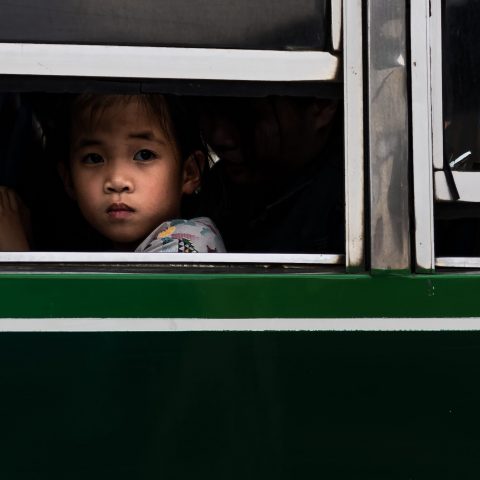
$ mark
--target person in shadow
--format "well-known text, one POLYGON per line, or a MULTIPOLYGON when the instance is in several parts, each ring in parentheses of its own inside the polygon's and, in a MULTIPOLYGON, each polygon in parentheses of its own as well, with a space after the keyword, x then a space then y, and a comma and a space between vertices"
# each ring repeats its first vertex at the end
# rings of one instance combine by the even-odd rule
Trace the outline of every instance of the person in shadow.
POLYGON ((342 154, 343 144, 342 123, 337 100, 273 96, 261 98, 228 98, 220 97, 203 99, 199 107, 201 128, 206 141, 219 158, 209 174, 201 196, 203 211, 215 221, 224 239, 227 250, 231 252, 286 253, 344 253, 344 180, 342 154))

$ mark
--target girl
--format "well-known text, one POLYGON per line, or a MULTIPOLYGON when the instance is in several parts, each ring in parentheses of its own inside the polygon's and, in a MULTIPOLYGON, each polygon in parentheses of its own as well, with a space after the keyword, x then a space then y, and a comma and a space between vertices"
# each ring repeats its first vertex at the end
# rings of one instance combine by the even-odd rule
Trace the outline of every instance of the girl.
MULTIPOLYGON (((186 114, 174 99, 158 95, 106 95, 82 94, 73 102, 71 118, 68 161, 60 162, 59 169, 66 191, 76 202, 82 214, 89 224, 110 241, 114 250, 145 252, 224 252, 223 243, 213 223, 204 217, 187 220, 180 220, 182 199, 187 195, 193 194, 200 186, 201 174, 206 162, 206 153, 202 139, 186 114)), ((19 249, 25 246, 20 234, 17 243, 19 249)), ((3 231, 0 224, 0 237, 3 231)))

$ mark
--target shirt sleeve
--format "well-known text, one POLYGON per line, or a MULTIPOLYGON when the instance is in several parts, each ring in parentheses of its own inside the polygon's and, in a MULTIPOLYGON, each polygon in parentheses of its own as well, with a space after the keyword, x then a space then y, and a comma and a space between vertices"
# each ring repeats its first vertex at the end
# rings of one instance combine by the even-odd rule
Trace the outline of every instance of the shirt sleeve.
POLYGON ((221 237, 216 227, 210 219, 206 217, 200 217, 189 220, 179 219, 168 221, 163 223, 147 236, 147 237, 137 248, 134 252, 147 253, 153 253, 157 252, 168 253, 201 253, 224 252, 226 251, 221 237))

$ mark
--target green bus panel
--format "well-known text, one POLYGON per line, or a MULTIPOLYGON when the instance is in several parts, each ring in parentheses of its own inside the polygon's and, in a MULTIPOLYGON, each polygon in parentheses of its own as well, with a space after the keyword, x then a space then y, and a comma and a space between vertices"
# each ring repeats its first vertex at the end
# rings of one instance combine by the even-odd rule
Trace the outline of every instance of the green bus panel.
MULTIPOLYGON (((24 333, 0 333, 0 479, 15 479, 264 479, 325 478, 332 479, 478 479, 480 474, 480 332, 154 332, 24 333)), ((465 316, 478 314, 478 276, 290 276, 190 275, 160 276, 100 275, 3 275, 0 280, 2 317, 106 316, 113 317, 241 317, 465 316)))
POLYGON ((2 274, 0 278, 0 318, 103 317, 208 318, 281 318, 430 317, 465 317, 480 316, 480 307, 477 299, 480 288, 480 275, 401 275, 385 274, 371 275, 243 274, 65 274, 46 275, 38 274, 2 274))
POLYGON ((476 333, 353 333, 299 332, 157 333, 5 333, 0 336, 0 478, 5 479, 212 479, 290 479, 294 478, 363 479, 478 479, 480 472, 480 386, 480 335, 476 333))

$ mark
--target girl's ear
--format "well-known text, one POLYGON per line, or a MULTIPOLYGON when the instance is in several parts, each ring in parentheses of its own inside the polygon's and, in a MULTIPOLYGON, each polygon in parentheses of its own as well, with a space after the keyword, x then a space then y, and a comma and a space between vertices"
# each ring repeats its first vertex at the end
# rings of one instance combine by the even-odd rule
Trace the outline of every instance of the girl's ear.
POLYGON ((183 166, 183 179, 182 194, 192 194, 200 187, 201 183, 201 178, 202 174, 205 164, 206 159, 204 153, 200 151, 196 151, 186 159, 183 166))
POLYGON ((59 162, 57 166, 57 169, 60 176, 62 180, 65 190, 69 197, 75 200, 76 197, 69 169, 63 162, 59 162))

